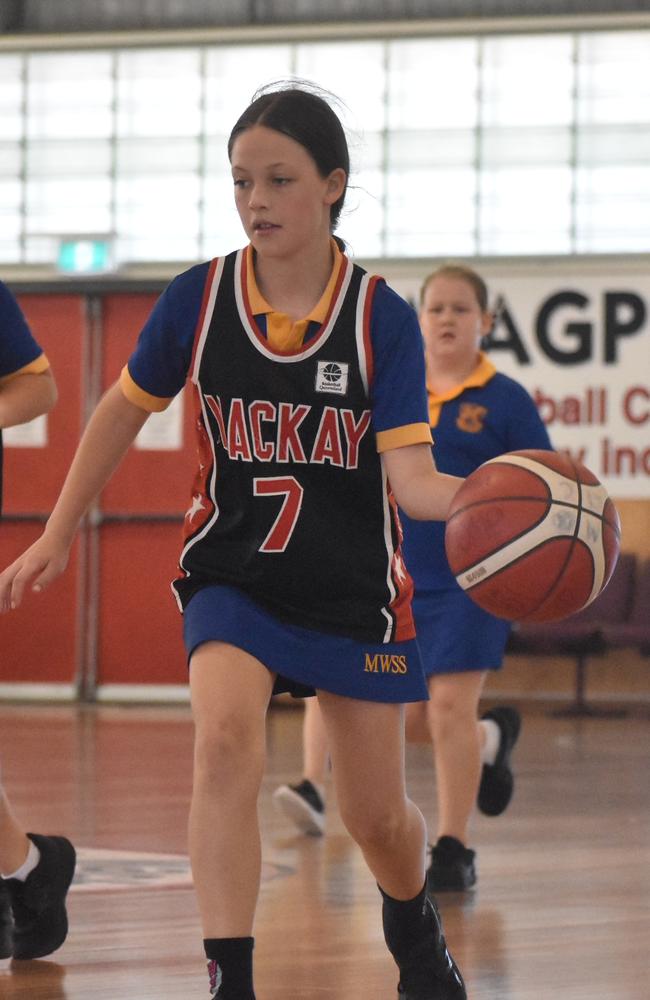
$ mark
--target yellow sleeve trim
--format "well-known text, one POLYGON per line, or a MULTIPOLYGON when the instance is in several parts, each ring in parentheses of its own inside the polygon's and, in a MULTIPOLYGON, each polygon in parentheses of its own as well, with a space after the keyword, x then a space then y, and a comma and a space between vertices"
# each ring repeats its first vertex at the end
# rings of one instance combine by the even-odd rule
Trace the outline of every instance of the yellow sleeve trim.
POLYGON ((376 436, 377 451, 380 453, 389 450, 415 444, 432 444, 432 437, 429 425, 425 423, 418 423, 378 432, 376 436))
POLYGON ((41 374, 49 369, 50 366, 47 358, 43 353, 31 362, 23 367, 0 378, 0 383, 5 383, 18 376, 28 374, 41 374))
POLYGON ((123 393, 129 401, 140 408, 150 412, 159 412, 163 411, 171 404, 173 397, 167 398, 154 396, 139 387, 132 378, 128 370, 128 366, 124 366, 120 375, 119 383, 123 393))

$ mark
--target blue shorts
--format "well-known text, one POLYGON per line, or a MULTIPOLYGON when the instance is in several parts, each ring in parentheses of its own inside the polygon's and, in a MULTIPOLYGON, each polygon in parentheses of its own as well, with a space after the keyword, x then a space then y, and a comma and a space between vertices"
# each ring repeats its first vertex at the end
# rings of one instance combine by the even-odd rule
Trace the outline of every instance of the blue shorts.
POLYGON ((512 623, 493 616, 476 605, 458 585, 451 588, 416 593, 413 603, 413 610, 416 626, 417 639, 426 676, 459 672, 497 670, 502 666, 505 649, 512 623))
POLYGON ((238 589, 221 585, 211 585, 201 589, 192 597, 184 611, 184 640, 188 658, 203 642, 221 641, 245 650, 278 675, 273 694, 288 692, 298 697, 309 695, 320 689, 336 694, 368 701, 402 703, 425 700, 428 696, 417 640, 396 643, 374 644, 303 628, 280 621, 238 589))

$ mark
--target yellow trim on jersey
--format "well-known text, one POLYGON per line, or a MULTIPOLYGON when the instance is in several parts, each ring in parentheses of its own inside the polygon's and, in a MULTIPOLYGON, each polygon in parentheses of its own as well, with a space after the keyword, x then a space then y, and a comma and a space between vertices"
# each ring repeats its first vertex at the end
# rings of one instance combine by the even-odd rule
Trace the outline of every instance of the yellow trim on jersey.
POLYGON ((41 354, 31 362, 15 371, 4 376, 0 377, 0 384, 5 384, 12 379, 18 376, 28 374, 42 374, 50 368, 49 362, 45 354, 41 354))
POLYGON ((417 423, 377 432, 376 437, 377 452, 381 453, 393 449, 415 444, 432 444, 432 438, 430 428, 426 423, 417 423))
POLYGON ((167 398, 155 396, 140 388, 130 375, 126 364, 120 374, 119 382, 122 392, 129 401, 140 408, 149 412, 162 412, 170 405, 174 397, 167 398))
POLYGON ((465 389, 484 386, 496 373, 496 368, 484 352, 479 352, 479 359, 476 367, 470 375, 461 383, 443 393, 437 394, 427 385, 429 414, 430 427, 436 427, 439 420, 442 405, 460 395, 465 389))
POLYGON ((247 249, 247 283, 249 304, 253 315, 265 314, 267 318, 267 339, 269 346, 275 350, 288 353, 298 350, 302 347, 309 323, 314 322, 322 324, 327 315, 338 277, 342 261, 342 255, 335 240, 330 240, 333 253, 333 267, 326 287, 319 301, 306 317, 294 322, 288 315, 276 311, 266 302, 257 285, 254 272, 252 246, 247 249))

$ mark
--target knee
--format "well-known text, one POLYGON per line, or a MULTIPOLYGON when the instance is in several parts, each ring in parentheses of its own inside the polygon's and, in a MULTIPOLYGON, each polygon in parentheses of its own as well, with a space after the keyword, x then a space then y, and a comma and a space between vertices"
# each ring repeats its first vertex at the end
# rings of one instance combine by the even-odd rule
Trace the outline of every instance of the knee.
POLYGON ((455 691, 447 686, 433 693, 430 704, 432 715, 434 719, 443 721, 451 719, 458 715, 459 709, 459 700, 455 691))
POLYGON ((473 707, 463 703, 463 699, 452 689, 446 688, 436 692, 430 703, 430 719, 431 729, 434 739, 444 738, 448 734, 456 733, 461 726, 463 727, 476 722, 476 715, 473 707))
POLYGON ((232 715, 226 715, 207 724, 197 725, 195 737, 194 762, 195 782, 223 789, 230 786, 242 787, 248 784, 247 779, 254 779, 259 783, 264 765, 264 742, 263 733, 258 734, 248 720, 232 715))
POLYGON ((383 807, 372 811, 365 810, 341 808, 341 817, 350 835, 363 851, 388 850, 397 849, 398 845, 404 840, 407 822, 406 811, 394 805, 387 804, 383 807))

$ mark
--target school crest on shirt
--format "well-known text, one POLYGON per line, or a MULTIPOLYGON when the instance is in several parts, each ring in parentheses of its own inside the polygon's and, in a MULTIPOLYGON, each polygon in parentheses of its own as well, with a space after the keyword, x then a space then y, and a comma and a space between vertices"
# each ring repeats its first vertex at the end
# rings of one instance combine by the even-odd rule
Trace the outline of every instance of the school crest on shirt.
POLYGON ((317 392, 325 392, 340 395, 345 395, 347 391, 349 363, 329 361, 318 361, 317 368, 315 388, 317 392))
POLYGON ((487 415, 487 408, 479 404, 466 402, 461 403, 456 421, 457 427, 461 430, 470 433, 478 433, 482 431, 484 427, 485 416, 487 415))

